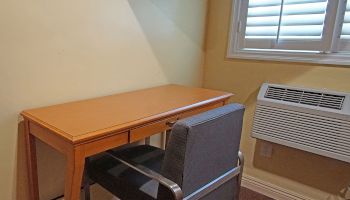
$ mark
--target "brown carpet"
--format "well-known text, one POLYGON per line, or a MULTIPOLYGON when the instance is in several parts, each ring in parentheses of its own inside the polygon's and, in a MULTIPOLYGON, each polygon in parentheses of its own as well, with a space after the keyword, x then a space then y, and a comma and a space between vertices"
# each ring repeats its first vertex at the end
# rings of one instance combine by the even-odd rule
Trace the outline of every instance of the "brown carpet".
POLYGON ((256 192, 253 191, 243 187, 241 187, 240 198, 240 200, 273 200, 273 199, 256 192))

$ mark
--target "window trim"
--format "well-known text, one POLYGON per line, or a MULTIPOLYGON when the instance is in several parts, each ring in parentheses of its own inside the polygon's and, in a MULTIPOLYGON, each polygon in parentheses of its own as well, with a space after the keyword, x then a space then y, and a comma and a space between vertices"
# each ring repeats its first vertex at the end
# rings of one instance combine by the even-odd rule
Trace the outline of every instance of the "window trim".
MULTIPOLYGON (((264 60, 275 61, 300 62, 305 63, 325 64, 350 66, 350 53, 334 52, 331 53, 318 51, 290 51, 271 49, 272 50, 261 49, 263 50, 255 49, 241 49, 241 43, 244 42, 244 34, 239 34, 240 31, 245 31, 244 23, 241 22, 242 16, 244 13, 240 12, 242 5, 243 0, 233 0, 231 12, 230 27, 227 53, 226 58, 239 59, 264 60)), ((335 37, 325 39, 332 43, 331 49, 334 49, 336 44, 339 44, 340 39, 335 37)), ((338 9, 346 5, 346 0, 339 0, 338 9)), ((336 12, 338 13, 333 15, 338 21, 342 19, 340 12, 336 12)), ((335 27, 331 35, 339 33, 339 27, 335 27)), ((344 43, 350 43, 350 41, 341 41, 344 43)), ((325 33, 329 34, 329 30, 325 33)))

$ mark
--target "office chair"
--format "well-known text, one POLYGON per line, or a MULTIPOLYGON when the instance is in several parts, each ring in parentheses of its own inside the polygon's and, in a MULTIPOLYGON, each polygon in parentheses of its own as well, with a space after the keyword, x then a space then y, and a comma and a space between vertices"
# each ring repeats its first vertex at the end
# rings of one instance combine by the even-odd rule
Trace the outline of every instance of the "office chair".
POLYGON ((191 200, 195 199, 214 200, 238 199, 243 167, 243 156, 239 149, 244 109, 243 105, 235 104, 231 104, 199 114, 195 116, 180 120, 173 125, 172 129, 166 150, 148 145, 141 145, 108 151, 94 159, 92 158, 88 161, 86 166, 87 176, 84 186, 86 200, 90 199, 89 192, 89 179, 97 183, 122 200, 146 200, 150 199, 169 200, 173 199, 178 200, 182 199, 191 200))

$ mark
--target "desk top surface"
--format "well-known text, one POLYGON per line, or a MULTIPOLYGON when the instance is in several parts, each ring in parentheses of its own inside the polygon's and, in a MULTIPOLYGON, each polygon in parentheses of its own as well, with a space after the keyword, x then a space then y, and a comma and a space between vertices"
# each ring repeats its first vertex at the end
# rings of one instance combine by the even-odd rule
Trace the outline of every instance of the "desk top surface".
POLYGON ((195 88, 176 85, 166 85, 157 87, 102 97, 50 106, 41 108, 26 110, 20 113, 26 118, 56 133, 66 139, 74 143, 88 138, 95 137, 114 132, 119 131, 167 116, 191 109, 199 106, 229 98, 233 94, 224 92, 200 88, 195 88))

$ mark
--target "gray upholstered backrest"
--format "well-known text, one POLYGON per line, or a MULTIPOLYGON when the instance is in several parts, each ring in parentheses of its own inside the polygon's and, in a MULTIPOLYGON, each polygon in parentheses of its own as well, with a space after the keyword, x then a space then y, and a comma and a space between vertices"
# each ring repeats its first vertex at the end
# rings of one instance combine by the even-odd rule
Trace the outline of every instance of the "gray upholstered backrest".
POLYGON ((188 118, 178 121, 173 127, 172 131, 166 151, 161 173, 166 177, 176 182, 182 188, 185 197, 231 169, 237 166, 238 154, 240 142, 243 117, 244 111, 244 107, 239 104, 231 104, 188 118))

